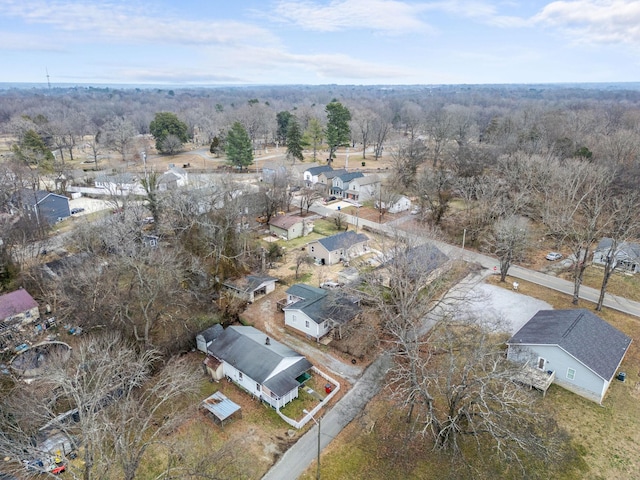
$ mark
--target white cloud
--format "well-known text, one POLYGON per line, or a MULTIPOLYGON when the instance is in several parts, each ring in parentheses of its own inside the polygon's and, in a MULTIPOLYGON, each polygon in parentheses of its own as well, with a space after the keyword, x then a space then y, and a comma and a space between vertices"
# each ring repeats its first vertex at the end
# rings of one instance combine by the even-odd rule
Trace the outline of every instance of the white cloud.
POLYGON ((601 43, 605 44, 618 43, 631 44, 635 46, 640 46, 640 3, 636 0, 578 0, 574 1, 557 1, 549 4, 533 17, 534 21, 557 28, 571 37, 578 43, 601 43))
POLYGON ((278 18, 288 21, 308 30, 323 32, 328 32, 349 29, 366 29, 391 33, 407 33, 431 30, 430 27, 419 18, 419 14, 426 9, 424 5, 417 5, 395 0, 332 0, 327 4, 321 5, 308 0, 302 1, 283 0, 278 2, 275 8, 275 13, 278 18))
POLYGON ((267 43, 277 43, 276 37, 266 30, 251 24, 228 20, 189 21, 174 16, 169 12, 154 13, 149 9, 143 10, 137 7, 121 3, 85 3, 65 0, 57 2, 42 1, 18 2, 10 0, 0 1, 0 13, 7 17, 19 18, 30 24, 42 24, 49 25, 61 32, 82 32, 81 41, 86 42, 98 39, 122 42, 170 42, 180 44, 243 43, 248 37, 253 41, 267 43))

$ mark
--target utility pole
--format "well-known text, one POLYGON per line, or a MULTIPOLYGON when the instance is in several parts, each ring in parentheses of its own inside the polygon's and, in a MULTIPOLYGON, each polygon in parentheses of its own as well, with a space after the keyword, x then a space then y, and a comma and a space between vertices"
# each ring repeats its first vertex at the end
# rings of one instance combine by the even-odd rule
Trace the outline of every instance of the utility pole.
POLYGON ((321 418, 316 419, 312 414, 305 409, 303 409, 303 413, 309 415, 311 419, 315 422, 318 428, 317 447, 317 463, 316 480, 320 480, 321 476, 320 471, 321 444, 321 418))

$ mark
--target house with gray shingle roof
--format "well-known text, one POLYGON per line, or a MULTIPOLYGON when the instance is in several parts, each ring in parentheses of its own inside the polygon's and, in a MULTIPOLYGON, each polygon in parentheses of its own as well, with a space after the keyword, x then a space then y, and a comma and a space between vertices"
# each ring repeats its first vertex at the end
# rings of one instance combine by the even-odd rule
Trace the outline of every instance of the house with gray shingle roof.
POLYGON ((303 284, 296 284, 287 289, 287 304, 283 309, 285 317, 285 325, 294 329, 317 341, 335 329, 339 332, 342 326, 357 316, 360 311, 359 303, 357 299, 336 290, 330 291, 303 284))
POLYGON ((311 220, 295 215, 288 214, 290 215, 280 215, 272 217, 269 222, 269 228, 270 232, 286 240, 290 240, 298 237, 307 235, 313 231, 314 225, 311 220))
POLYGON ((347 173, 347 169, 337 169, 323 172, 318 175, 318 181, 315 185, 316 188, 324 192, 328 193, 331 188, 333 184, 333 178, 347 173))
POLYGON ((596 402, 601 403, 631 343, 632 339, 605 321, 586 309, 572 309, 568 310, 540 310, 507 342, 508 348, 507 358, 512 361, 555 373, 555 383, 577 394, 596 402))
POLYGON ((346 194, 349 189, 350 184, 353 180, 357 178, 364 177, 364 174, 361 172, 349 172, 334 177, 332 180, 332 185, 330 191, 331 194, 336 196, 340 198, 347 198, 346 194))
POLYGON ((298 396, 298 390, 304 375, 313 366, 306 358, 288 347, 272 339, 262 332, 253 327, 245 326, 230 326, 225 329, 223 333, 213 340, 207 349, 209 354, 222 363, 223 372, 225 376, 257 398, 278 410, 298 396))
POLYGON ((318 166, 314 166, 307 169, 303 173, 303 177, 305 185, 309 186, 313 185, 317 183, 319 179, 319 175, 325 172, 329 172, 334 171, 332 167, 328 165, 322 165, 318 166))
POLYGON ((367 243, 369 239, 366 235, 352 231, 346 231, 325 238, 310 242, 307 246, 307 254, 323 265, 332 265, 342 261, 347 261, 350 259, 363 254, 368 248, 367 243))
POLYGON ((640 272, 640 244, 632 242, 621 242, 614 246, 613 238, 603 238, 599 243, 593 254, 593 263, 599 265, 605 265, 607 259, 610 255, 614 255, 615 259, 615 266, 616 270, 625 272, 636 273, 640 272))

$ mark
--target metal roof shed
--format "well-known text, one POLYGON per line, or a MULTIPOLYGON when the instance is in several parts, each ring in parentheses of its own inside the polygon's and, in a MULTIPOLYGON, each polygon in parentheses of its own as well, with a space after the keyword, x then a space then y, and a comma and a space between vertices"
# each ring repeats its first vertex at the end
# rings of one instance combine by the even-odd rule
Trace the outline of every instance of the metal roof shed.
POLYGON ((224 426, 224 421, 230 417, 236 412, 240 411, 241 407, 233 402, 220 392, 216 392, 208 397, 202 402, 202 406, 214 416, 214 418, 218 419, 221 425, 224 426))

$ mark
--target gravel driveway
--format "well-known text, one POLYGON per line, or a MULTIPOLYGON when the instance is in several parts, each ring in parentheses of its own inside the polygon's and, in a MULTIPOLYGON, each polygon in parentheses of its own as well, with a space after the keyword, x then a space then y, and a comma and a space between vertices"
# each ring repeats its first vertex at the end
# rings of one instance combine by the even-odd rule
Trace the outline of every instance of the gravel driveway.
POLYGON ((536 313, 540 310, 553 309, 551 305, 543 301, 512 291, 493 285, 485 283, 480 283, 475 286, 470 293, 470 301, 465 309, 467 312, 482 316, 482 318, 492 317, 500 319, 504 322, 504 327, 509 333, 514 334, 536 313))

